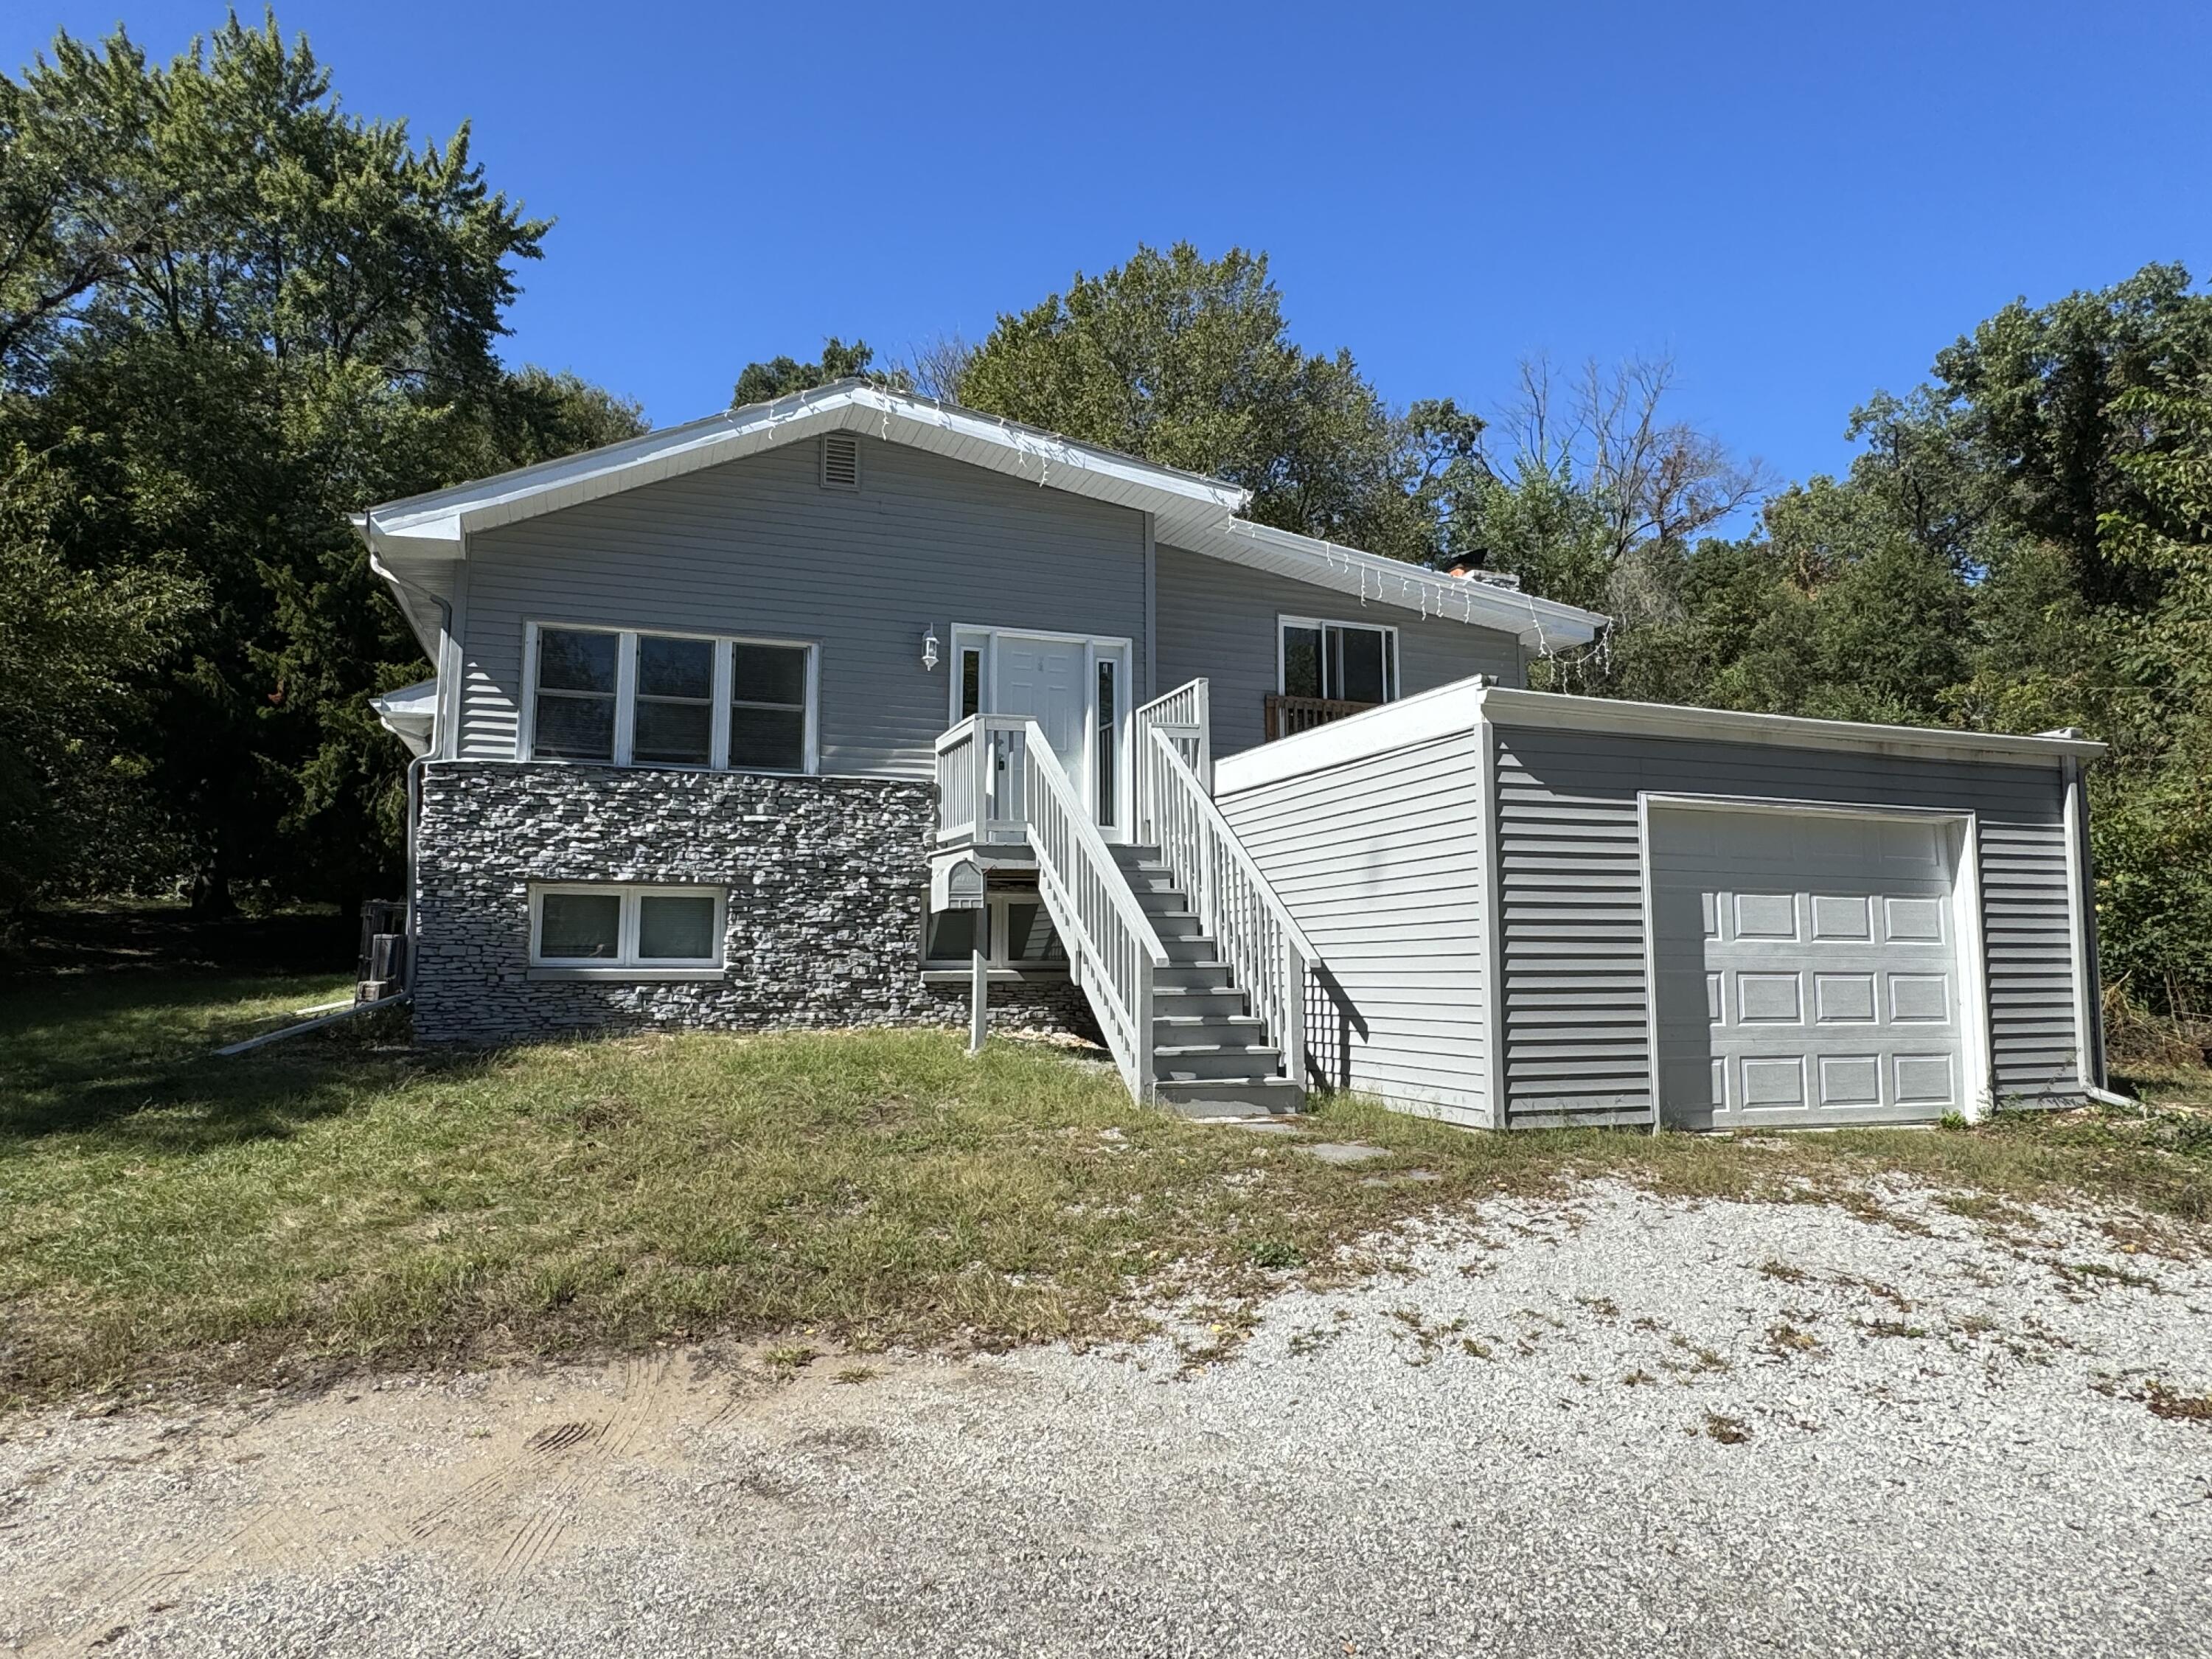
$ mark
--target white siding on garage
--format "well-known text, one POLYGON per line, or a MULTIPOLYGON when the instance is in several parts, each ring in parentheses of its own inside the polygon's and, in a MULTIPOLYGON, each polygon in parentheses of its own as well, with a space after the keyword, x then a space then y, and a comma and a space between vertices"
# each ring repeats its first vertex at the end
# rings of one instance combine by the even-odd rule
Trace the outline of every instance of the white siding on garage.
POLYGON ((1225 757, 1263 741, 1263 698, 1278 690, 1278 617, 1285 614, 1391 627, 1398 629, 1400 697, 1413 696, 1480 673, 1513 688, 1525 684, 1520 641, 1510 633, 1376 605, 1262 571, 1164 545, 1158 548, 1158 690, 1164 693, 1200 676, 1209 680, 1214 754, 1225 757))
POLYGON ((821 769, 826 773, 920 778, 933 775, 932 740, 948 725, 950 661, 928 672, 920 660, 923 631, 933 626, 947 656, 954 623, 1130 638, 1139 663, 1145 658, 1144 519, 1141 514, 863 435, 860 489, 823 489, 812 440, 471 536, 464 569, 462 757, 515 758, 525 623, 536 620, 777 637, 819 642, 821 769))
POLYGON ((2002 1098, 2078 1094, 2062 773, 2057 766, 1978 763, 1500 725, 1495 726, 1504 1014, 1504 1101, 1509 1122, 1649 1122, 1651 1112, 1637 795, 1641 791, 1968 810, 1978 814, 1995 1092, 2002 1098))
POLYGON ((1327 963, 1334 988, 1310 997, 1310 1044, 1318 1082, 1357 1089, 1462 1122, 1487 1121, 1482 1081, 1483 995, 1479 740, 1467 731, 1223 796, 1218 805, 1327 963))

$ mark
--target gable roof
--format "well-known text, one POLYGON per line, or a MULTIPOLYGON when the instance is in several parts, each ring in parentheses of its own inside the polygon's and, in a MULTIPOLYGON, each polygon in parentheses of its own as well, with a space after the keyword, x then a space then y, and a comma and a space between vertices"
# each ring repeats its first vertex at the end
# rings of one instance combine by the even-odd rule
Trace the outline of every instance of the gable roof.
POLYGON ((464 558, 466 536, 838 430, 857 432, 1152 515, 1156 541, 1407 611, 1510 631, 1537 649, 1588 641, 1607 621, 1601 616, 1477 579, 1456 577, 1241 519, 1251 492, 1226 482, 1165 466, 932 398, 851 378, 572 456, 370 508, 354 521, 374 555, 431 561, 464 558))

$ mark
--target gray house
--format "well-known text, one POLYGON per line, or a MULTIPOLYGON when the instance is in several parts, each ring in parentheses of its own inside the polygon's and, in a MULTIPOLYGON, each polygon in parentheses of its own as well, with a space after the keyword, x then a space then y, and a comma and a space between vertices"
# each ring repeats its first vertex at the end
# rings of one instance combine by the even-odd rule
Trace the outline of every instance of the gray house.
POLYGON ((926 399, 844 381, 554 463, 372 509, 358 526, 439 672, 377 706, 412 750, 409 979, 424 1041, 498 1042, 592 1025, 878 1024, 962 1019, 978 991, 1023 1018, 1096 1026, 1134 1094, 1197 1110, 1284 1109, 1318 1082, 1477 1124, 1828 1122, 1925 1119, 2011 1096, 2063 1099, 2100 1080, 2079 769, 2097 745, 1645 708, 1526 692, 1529 659, 1593 639, 1604 619, 1481 578, 1446 575, 1251 523, 1241 489, 926 399))

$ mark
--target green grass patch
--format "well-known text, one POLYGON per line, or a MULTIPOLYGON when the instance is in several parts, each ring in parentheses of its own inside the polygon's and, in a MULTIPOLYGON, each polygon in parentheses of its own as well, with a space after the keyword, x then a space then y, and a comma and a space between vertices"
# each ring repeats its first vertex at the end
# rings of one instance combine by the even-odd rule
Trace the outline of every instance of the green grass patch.
POLYGON ((2085 1194, 2194 1224, 2212 1218, 2212 1150, 2159 1115, 2012 1118, 1951 1134, 1867 1133, 1745 1141, 1593 1131, 1478 1136, 1354 1101, 1330 1101, 1305 1133, 1382 1146, 1391 1157, 1344 1169, 1302 1154, 1292 1139, 1188 1123, 1132 1104, 1112 1072, 1046 1047, 1000 1042, 971 1060, 955 1035, 917 1032, 610 1037, 473 1056, 426 1054, 343 1027, 226 1060, 209 1051, 345 991, 340 980, 107 974, 59 977, 0 994, 0 1398, 19 1401, 136 1380, 299 1380, 325 1369, 598 1352, 666 1340, 774 1334, 797 1347, 1104 1339, 1137 1333, 1158 1297, 1188 1291, 1229 1302, 1300 1276, 1358 1270, 1344 1249, 1409 1218, 1607 1174, 1677 1194, 1832 1200, 1881 1220, 1865 1186, 1887 1172, 2024 1200, 2085 1194), (1435 1181, 1375 1181, 1419 1168, 1435 1181))

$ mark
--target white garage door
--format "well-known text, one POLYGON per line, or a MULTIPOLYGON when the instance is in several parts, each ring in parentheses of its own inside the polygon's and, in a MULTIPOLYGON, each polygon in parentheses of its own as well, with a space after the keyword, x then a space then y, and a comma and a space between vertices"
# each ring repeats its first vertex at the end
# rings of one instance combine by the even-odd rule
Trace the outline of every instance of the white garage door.
POLYGON ((1662 1121, 1673 1125, 1720 1127, 1931 1121, 1965 1105, 1960 974, 1954 924, 1948 825, 1917 818, 1653 807, 1651 851, 1662 1121))

